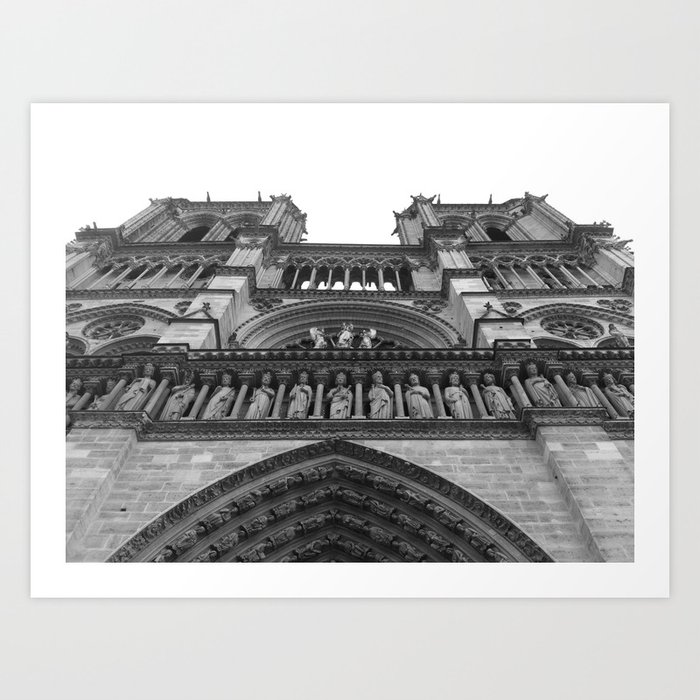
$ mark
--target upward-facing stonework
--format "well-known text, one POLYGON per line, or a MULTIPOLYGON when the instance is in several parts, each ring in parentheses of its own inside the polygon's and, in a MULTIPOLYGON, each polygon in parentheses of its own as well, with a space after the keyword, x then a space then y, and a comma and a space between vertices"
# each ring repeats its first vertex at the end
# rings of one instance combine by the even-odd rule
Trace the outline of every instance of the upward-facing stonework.
POLYGON ((66 249, 67 560, 72 561, 232 562, 267 561, 555 562, 559 561, 633 561, 634 271, 632 254, 607 223, 576 224, 541 197, 528 194, 499 204, 443 204, 419 193, 395 219, 399 244, 337 245, 306 243, 306 217, 286 194, 255 202, 194 202, 184 199, 158 199, 118 228, 82 228, 66 249))

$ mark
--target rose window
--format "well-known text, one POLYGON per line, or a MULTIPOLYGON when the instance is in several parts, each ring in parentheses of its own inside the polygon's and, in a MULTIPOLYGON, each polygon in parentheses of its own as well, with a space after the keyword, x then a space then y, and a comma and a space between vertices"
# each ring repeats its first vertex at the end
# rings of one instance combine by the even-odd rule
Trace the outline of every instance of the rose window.
POLYGON ((550 317, 542 320, 541 324, 543 329, 549 333, 558 337, 579 340, 589 340, 600 336, 604 333, 602 327, 592 321, 582 320, 571 318, 556 318, 550 317))
POLYGON ((145 324, 145 320, 138 316, 119 316, 106 320, 99 320, 87 325, 83 330, 83 335, 94 340, 99 340, 99 341, 115 339, 132 334, 141 328, 145 324))

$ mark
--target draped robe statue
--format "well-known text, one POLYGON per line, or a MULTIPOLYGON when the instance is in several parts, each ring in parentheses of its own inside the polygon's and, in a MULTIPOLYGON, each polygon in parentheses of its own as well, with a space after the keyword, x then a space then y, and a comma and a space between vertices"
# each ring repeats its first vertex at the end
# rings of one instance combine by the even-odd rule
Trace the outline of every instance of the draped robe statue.
POLYGON ((373 376, 373 384, 369 391, 370 410, 369 417, 372 419, 391 419, 393 416, 393 399, 394 393, 389 387, 383 384, 383 377, 381 372, 376 372, 373 376))
POLYGON ((188 373, 183 384, 174 387, 161 414, 161 420, 170 420, 168 421, 180 420, 195 399, 196 391, 192 373, 188 373))
POLYGON ((524 382, 526 388, 534 405, 538 407, 560 407, 562 406, 556 391, 550 382, 542 376, 538 376, 536 364, 532 363, 527 365, 528 378, 524 382))
POLYGON ((604 393, 616 411, 625 418, 634 418, 634 396, 623 384, 617 384, 611 374, 604 374, 603 379, 604 387, 604 393))
POLYGON ((493 374, 488 373, 484 375, 484 382, 482 394, 485 406, 490 414, 499 420, 516 418, 514 406, 504 389, 495 385, 495 378, 493 374))
POLYGON ((454 373, 450 375, 450 385, 444 389, 444 398, 451 415, 455 419, 469 419, 473 418, 472 412, 467 391, 461 384, 460 379, 458 374, 454 373))
POLYGON ((430 403, 430 393, 428 389, 420 385, 420 381, 417 375, 411 374, 409 378, 409 384, 405 385, 406 392, 405 393, 409 416, 415 419, 430 419, 434 418, 433 412, 430 403))
POLYGON ((254 420, 263 419, 268 416, 275 394, 274 390, 270 387, 271 379, 271 375, 267 372, 263 374, 261 387, 255 389, 251 398, 251 403, 245 416, 245 420, 254 420))
POLYGON ((308 374, 302 371, 299 376, 299 380, 290 391, 287 418, 306 419, 308 415, 313 392, 311 388, 308 384, 308 374))
POLYGON ((155 372, 155 366, 148 362, 144 367, 144 377, 133 380, 116 404, 113 410, 126 411, 132 411, 141 410, 146 404, 156 385, 153 375, 155 372))
POLYGON ((355 336, 353 332, 354 326, 351 324, 347 324, 343 323, 343 326, 340 332, 338 333, 336 347, 339 348, 351 348, 355 336))
POLYGON ((630 343, 626 335, 621 331, 612 323, 609 326, 609 334, 615 341, 616 347, 623 348, 630 348, 630 343))
POLYGON ((204 420, 220 420, 225 418, 230 410, 236 395, 236 391, 232 385, 232 376, 225 372, 222 376, 222 381, 221 386, 217 387, 213 393, 201 417, 204 420))
POLYGON ((571 372, 566 375, 566 384, 580 407, 600 407, 601 405, 599 401, 591 389, 587 387, 578 384, 575 375, 571 372))
POLYGON ((314 349, 324 349, 328 347, 327 338, 324 328, 312 327, 309 332, 312 340, 314 349))
POLYGON ((350 417, 352 401, 352 390, 345 385, 346 379, 344 373, 339 373, 336 378, 336 387, 329 391, 326 398, 330 401, 330 419, 344 419, 350 417))

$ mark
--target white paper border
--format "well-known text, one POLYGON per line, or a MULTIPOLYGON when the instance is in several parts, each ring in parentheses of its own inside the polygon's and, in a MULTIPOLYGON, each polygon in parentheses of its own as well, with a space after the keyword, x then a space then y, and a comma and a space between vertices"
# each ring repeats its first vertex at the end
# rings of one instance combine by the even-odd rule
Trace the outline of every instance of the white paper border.
MULTIPOLYGON (((669 187, 639 201, 658 228, 658 240, 635 241, 636 311, 635 323, 637 391, 635 463, 635 563, 474 566, 454 564, 351 564, 330 567, 323 564, 287 564, 203 566, 182 564, 174 567, 65 563, 65 439, 63 421, 54 419, 63 413, 64 295, 64 233, 51 230, 50 213, 41 208, 46 188, 57 185, 42 178, 42 142, 34 126, 60 104, 32 106, 33 128, 31 167, 32 196, 31 273, 31 593, 33 597, 663 597, 669 594, 669 544, 669 415, 667 382, 659 380, 659 368, 669 367, 668 258, 669 187)), ((665 138, 665 161, 650 163, 649 168, 662 169, 668 183, 668 105, 654 104, 643 108, 657 111, 661 134, 650 134, 650 138, 665 138)), ((433 107, 446 110, 469 106, 444 104, 433 107)), ((511 105, 493 105, 494 110, 507 110, 511 105)), ((549 105, 555 109, 566 109, 567 105, 549 105)), ((383 105, 367 105, 368 109, 379 109, 383 105)), ((640 183, 649 173, 640 172, 640 183)))

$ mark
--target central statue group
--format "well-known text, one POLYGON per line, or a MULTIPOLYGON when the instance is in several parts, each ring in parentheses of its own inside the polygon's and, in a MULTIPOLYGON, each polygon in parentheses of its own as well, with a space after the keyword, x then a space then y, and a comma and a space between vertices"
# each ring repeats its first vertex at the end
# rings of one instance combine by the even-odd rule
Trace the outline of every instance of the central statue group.
MULTIPOLYGON (((313 349, 326 349, 330 346, 335 349, 342 349, 353 348, 356 335, 354 332, 354 326, 350 323, 343 323, 341 329, 335 336, 335 341, 332 335, 326 333, 325 329, 320 327, 313 327, 309 329, 310 336, 313 344, 313 349)), ((376 329, 368 328, 359 332, 360 340, 358 347, 360 349, 372 349, 377 347, 382 343, 382 339, 378 337, 376 329)))

